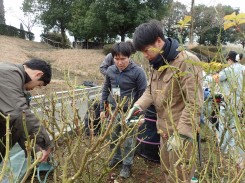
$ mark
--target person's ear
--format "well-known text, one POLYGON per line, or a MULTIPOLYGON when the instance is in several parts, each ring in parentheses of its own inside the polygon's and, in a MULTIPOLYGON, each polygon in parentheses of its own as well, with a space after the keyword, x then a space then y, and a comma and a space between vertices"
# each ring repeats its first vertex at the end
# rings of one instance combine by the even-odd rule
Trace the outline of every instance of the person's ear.
POLYGON ((159 37, 158 37, 155 43, 155 44, 158 48, 162 48, 164 44, 164 41, 159 37))
POLYGON ((43 75, 44 73, 41 71, 37 71, 36 76, 39 80, 43 75))

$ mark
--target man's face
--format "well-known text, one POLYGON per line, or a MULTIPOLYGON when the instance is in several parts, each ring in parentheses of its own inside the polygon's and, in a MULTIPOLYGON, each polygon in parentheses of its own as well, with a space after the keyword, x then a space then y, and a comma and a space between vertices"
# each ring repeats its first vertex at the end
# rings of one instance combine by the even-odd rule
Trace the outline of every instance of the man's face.
POLYGON ((151 45, 147 45, 141 52, 144 54, 145 58, 149 60, 150 61, 152 61, 154 59, 161 53, 163 45, 164 45, 164 43, 161 38, 158 38, 155 43, 151 45))
POLYGON ((32 70, 28 72, 27 70, 27 72, 30 78, 31 78, 31 82, 30 80, 29 82, 25 84, 25 89, 28 91, 35 89, 33 88, 44 86, 45 82, 44 84, 44 81, 40 81, 39 79, 43 76, 43 72, 38 70, 32 70))
POLYGON ((231 65, 234 63, 231 59, 228 59, 227 62, 230 66, 231 65))
POLYGON ((114 58, 115 65, 116 65, 118 69, 122 71, 123 70, 129 65, 129 57, 125 56, 120 54, 121 55, 115 55, 114 58))
POLYGON ((33 82, 33 80, 25 84, 25 87, 27 91, 33 90, 34 88, 44 86, 44 82, 42 81, 34 80, 33 82))
POLYGON ((156 57, 160 52, 159 48, 158 48, 154 45, 150 45, 146 47, 144 47, 146 48, 142 50, 143 55, 144 53, 145 58, 149 60, 150 61, 156 58, 156 57))

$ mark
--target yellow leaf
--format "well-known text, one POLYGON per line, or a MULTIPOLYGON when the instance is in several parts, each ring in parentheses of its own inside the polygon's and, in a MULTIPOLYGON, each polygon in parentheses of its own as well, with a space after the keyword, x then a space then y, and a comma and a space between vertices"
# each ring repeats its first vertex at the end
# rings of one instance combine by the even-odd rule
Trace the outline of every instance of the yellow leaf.
POLYGON ((159 134, 163 134, 163 131, 160 129, 158 129, 157 133, 159 134))
POLYGON ((179 78, 187 75, 191 73, 189 72, 180 72, 178 73, 177 73, 173 75, 175 79, 176 78, 179 78))
POLYGON ((183 23, 183 20, 180 20, 177 24, 183 25, 184 21, 183 23))
POLYGON ((186 24, 190 21, 191 21, 191 16, 185 16, 184 19, 179 21, 178 23, 180 28, 188 27, 190 24, 186 24))
POLYGON ((184 51, 185 50, 183 46, 179 46, 176 50, 177 51, 184 51))
POLYGON ((161 66, 158 70, 160 72, 164 71, 165 69, 169 68, 169 65, 163 65, 165 66, 161 66))
POLYGON ((224 20, 235 20, 236 18, 236 13, 234 11, 232 14, 228 15, 227 14, 224 18, 224 20))
POLYGON ((189 22, 190 20, 191 22, 191 16, 185 16, 184 18, 184 22, 185 24, 189 22))
POLYGON ((159 54, 163 53, 163 50, 162 50, 158 48, 151 47, 150 49, 149 47, 149 50, 157 53, 161 53, 159 54))
POLYGON ((242 19, 238 20, 237 24, 239 25, 245 23, 245 19, 242 19))
POLYGON ((235 22, 231 22, 229 21, 228 23, 228 21, 224 23, 224 30, 226 30, 231 27, 235 26, 237 24, 235 22))
POLYGON ((245 19, 245 13, 241 13, 237 15, 237 19, 245 19))
POLYGON ((160 72, 164 71, 165 69, 169 69, 173 71, 178 70, 178 68, 174 66, 168 65, 169 64, 162 66, 157 70, 160 72))

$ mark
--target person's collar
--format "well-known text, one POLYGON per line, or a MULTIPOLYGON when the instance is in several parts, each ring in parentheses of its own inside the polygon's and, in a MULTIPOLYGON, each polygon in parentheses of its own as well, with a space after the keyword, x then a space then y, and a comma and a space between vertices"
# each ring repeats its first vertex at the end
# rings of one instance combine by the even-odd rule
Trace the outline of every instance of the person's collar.
POLYGON ((158 54, 154 60, 150 61, 150 65, 152 65, 155 70, 159 69, 160 67, 169 63, 175 59, 176 57, 180 52, 181 51, 177 51, 179 44, 177 40, 170 38, 168 38, 164 40, 164 44, 162 48, 162 53, 158 54))
POLYGON ((24 71, 25 80, 25 84, 33 80, 31 78, 29 75, 25 70, 25 65, 23 65, 24 71))
POLYGON ((25 74, 25 83, 27 83, 31 81, 32 81, 32 80, 28 74, 27 73, 26 71, 25 74))

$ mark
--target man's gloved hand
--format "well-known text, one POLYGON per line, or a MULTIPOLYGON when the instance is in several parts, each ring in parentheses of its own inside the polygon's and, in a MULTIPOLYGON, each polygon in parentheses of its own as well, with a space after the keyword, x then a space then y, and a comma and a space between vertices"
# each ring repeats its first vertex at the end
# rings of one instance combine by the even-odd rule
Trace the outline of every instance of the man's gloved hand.
POLYGON ((143 111, 140 107, 139 105, 135 104, 129 111, 127 115, 125 120, 127 125, 128 124, 129 124, 131 119, 135 116, 136 117, 143 111))
POLYGON ((175 135, 174 134, 168 139, 167 146, 167 150, 168 152, 172 150, 178 151, 179 150, 184 148, 184 142, 187 141, 192 141, 192 139, 191 138, 181 134, 175 135))

